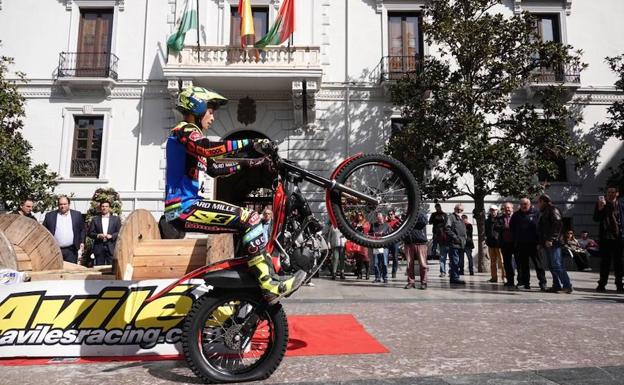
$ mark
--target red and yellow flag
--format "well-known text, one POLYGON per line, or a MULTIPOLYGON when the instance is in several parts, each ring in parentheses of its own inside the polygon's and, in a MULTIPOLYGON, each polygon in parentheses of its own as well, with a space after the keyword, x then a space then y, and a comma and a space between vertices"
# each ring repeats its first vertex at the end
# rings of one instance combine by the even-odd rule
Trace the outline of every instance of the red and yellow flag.
POLYGON ((245 47, 249 45, 253 46, 255 39, 254 22, 251 7, 250 0, 239 0, 238 11, 240 18, 240 30, 241 46, 245 47))

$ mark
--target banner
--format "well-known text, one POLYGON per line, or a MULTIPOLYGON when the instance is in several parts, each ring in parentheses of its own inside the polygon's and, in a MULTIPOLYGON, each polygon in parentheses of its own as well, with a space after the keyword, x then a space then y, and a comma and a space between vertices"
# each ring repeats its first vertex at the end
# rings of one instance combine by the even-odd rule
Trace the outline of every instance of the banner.
POLYGON ((77 280, 73 281, 45 281, 22 283, 9 286, 0 286, 0 357, 120 356, 126 356, 146 354, 178 354, 181 350, 179 344, 182 333, 181 327, 185 316, 191 308, 196 295, 195 290, 204 282, 200 280, 178 287, 171 292, 149 303, 144 301, 174 280, 119 281, 77 280))

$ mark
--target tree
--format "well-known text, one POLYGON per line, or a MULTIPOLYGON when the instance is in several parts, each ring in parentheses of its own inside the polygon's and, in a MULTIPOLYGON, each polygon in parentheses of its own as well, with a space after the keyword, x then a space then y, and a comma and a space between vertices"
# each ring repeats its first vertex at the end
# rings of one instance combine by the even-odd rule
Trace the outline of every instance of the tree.
POLYGON ((428 44, 439 51, 436 57, 426 57, 421 69, 409 74, 391 87, 392 100, 402 111, 406 124, 389 142, 387 151, 407 164, 419 179, 425 196, 430 199, 466 196, 473 198, 478 231, 478 262, 479 272, 487 269, 483 252, 485 215, 484 202, 487 196, 495 193, 504 196, 532 195, 543 189, 536 176, 539 170, 545 170, 549 175, 557 176, 556 158, 575 158, 579 165, 589 159, 588 145, 577 142, 572 128, 581 120, 581 115, 567 105, 565 88, 553 86, 532 87, 536 94, 519 92, 545 74, 554 78, 560 76, 563 68, 584 69, 579 52, 572 52, 572 47, 553 42, 543 42, 536 32, 536 20, 527 13, 507 17, 494 11, 494 7, 501 5, 501 0, 430 0, 425 4, 422 30, 428 44), (430 168, 431 174, 427 179, 422 171, 430 168))
MULTIPOLYGON (((13 59, 5 56, 0 56, 0 204, 4 204, 7 209, 16 209, 21 199, 28 198, 34 199, 37 204, 34 210, 41 211, 55 205, 55 197, 52 193, 53 189, 57 184, 56 180, 57 174, 47 171, 47 164, 32 164, 30 157, 32 146, 22 135, 20 131, 24 125, 22 119, 25 115, 24 108, 24 98, 18 93, 16 81, 7 79, 9 68, 13 63, 13 59)), ((25 75, 18 71, 16 75, 20 81, 25 81, 25 75)))
MULTIPOLYGON (((620 140, 624 140, 624 102, 620 101, 615 101, 608 109, 609 121, 598 126, 601 134, 605 140, 613 136, 620 140)), ((614 57, 607 57, 606 59, 611 69, 615 72, 618 77, 615 83, 616 90, 624 91, 624 54, 614 57)), ((611 174, 607 180, 607 184, 612 185, 617 185, 620 191, 624 191, 624 158, 615 169, 610 168, 611 174)))

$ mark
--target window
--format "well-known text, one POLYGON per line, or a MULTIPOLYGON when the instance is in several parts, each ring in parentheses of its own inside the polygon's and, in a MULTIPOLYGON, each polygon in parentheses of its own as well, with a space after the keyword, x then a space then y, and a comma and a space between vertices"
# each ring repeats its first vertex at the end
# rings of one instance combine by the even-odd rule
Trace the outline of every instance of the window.
POLYGON ((76 76, 93 77, 105 77, 109 76, 110 65, 111 61, 111 50, 113 18, 113 9, 81 9, 76 64, 76 76))
POLYGON ((536 26, 537 32, 541 39, 545 42, 552 42, 561 43, 560 29, 559 22, 559 18, 558 14, 536 14, 532 15, 536 18, 536 26))
MULTIPOLYGON (((257 42, 268 33, 268 14, 269 12, 268 7, 252 7, 252 13, 254 24, 255 38, 257 42)), ((232 46, 241 46, 240 35, 240 17, 238 13, 238 7, 231 7, 231 21, 230 44, 232 46)))
POLYGON ((75 123, 74 130, 70 177, 91 177, 98 178, 99 176, 102 141, 104 118, 103 116, 74 116, 75 123))
POLYGON ((423 50, 423 42, 421 30, 421 19, 418 14, 402 13, 388 13, 388 56, 388 67, 390 78, 400 77, 404 73, 418 70, 422 62, 423 50))

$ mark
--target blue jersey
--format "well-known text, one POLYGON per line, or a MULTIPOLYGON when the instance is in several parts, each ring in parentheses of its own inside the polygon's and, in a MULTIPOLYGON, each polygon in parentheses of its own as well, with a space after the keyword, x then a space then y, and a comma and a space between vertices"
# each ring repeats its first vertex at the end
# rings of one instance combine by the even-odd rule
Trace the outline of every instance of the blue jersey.
POLYGON ((245 139, 241 140, 212 142, 205 137, 198 126, 185 122, 181 122, 172 129, 166 143, 166 158, 167 164, 166 173, 165 217, 169 221, 176 219, 195 202, 202 198, 199 194, 200 185, 198 179, 200 172, 205 172, 209 175, 215 177, 229 175, 240 170, 240 164, 215 163, 212 158, 243 150, 253 149, 253 141, 245 139))

